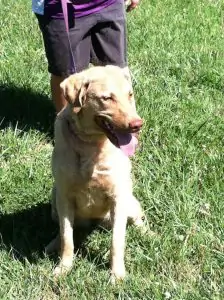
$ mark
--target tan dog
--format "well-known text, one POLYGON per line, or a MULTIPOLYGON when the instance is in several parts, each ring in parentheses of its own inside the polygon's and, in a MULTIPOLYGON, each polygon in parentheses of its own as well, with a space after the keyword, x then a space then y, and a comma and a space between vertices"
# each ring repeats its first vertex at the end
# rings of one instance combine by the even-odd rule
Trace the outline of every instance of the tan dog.
POLYGON ((55 146, 52 161, 53 173, 55 181, 56 204, 60 227, 61 260, 54 272, 57 276, 71 269, 73 258, 73 228, 74 220, 96 218, 112 220, 111 272, 114 279, 122 279, 125 275, 124 256, 126 224, 128 219, 137 226, 142 227, 143 223, 142 219, 143 214, 139 203, 133 195, 131 175, 131 164, 128 157, 134 153, 136 140, 131 133, 138 132, 142 125, 142 121, 136 112, 130 81, 125 76, 120 68, 112 66, 94 67, 65 79, 61 86, 68 103, 67 107, 58 114, 55 124, 55 146))

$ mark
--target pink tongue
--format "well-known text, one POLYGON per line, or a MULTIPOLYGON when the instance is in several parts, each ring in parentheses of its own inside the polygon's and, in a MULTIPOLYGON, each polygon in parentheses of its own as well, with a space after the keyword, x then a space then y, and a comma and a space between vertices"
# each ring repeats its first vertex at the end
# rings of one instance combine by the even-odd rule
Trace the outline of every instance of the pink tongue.
POLYGON ((126 156, 133 156, 135 152, 138 142, 137 138, 131 134, 127 133, 126 134, 116 133, 116 137, 117 137, 120 149, 121 149, 126 156))

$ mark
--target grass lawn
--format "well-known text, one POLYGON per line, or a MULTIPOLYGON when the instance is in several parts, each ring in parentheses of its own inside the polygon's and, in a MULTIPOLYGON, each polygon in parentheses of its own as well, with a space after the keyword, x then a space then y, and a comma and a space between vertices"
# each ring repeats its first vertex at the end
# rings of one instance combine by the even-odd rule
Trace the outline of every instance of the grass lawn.
MULTIPOLYGON (((94 230, 81 246, 77 246, 73 270, 68 276, 56 281, 51 274, 58 257, 48 257, 43 254, 44 247, 57 232, 56 225, 51 221, 49 204, 52 181, 50 166, 54 112, 49 93, 49 76, 41 38, 35 17, 31 13, 31 0, 0 0, 0 96, 1 100, 0 117, 1 128, 0 133, 0 299, 38 300, 71 299, 180 299, 185 300, 208 299, 224 299, 224 246, 223 242, 224 218, 224 182, 223 178, 224 164, 223 154, 224 116, 223 98, 224 94, 224 5, 222 0, 142 0, 142 5, 128 16, 129 46, 129 62, 133 75, 138 109, 145 122, 141 138, 142 147, 133 160, 133 171, 135 175, 135 194, 140 200, 146 212, 151 231, 142 237, 133 227, 128 227, 126 254, 127 280, 116 286, 109 285, 108 254, 111 232, 94 230)), ((85 233, 77 232, 78 237, 85 233)))

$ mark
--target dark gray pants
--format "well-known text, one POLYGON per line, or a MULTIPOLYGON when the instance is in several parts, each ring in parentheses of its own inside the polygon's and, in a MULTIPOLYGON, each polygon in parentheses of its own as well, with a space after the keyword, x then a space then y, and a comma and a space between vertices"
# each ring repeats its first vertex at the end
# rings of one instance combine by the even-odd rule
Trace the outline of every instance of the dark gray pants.
MULTIPOLYGON (((118 0, 113 4, 96 13, 72 20, 72 24, 70 24, 70 36, 77 73, 88 67, 89 63, 96 65, 105 65, 109 64, 118 66, 123 68, 127 66, 126 32, 126 21, 124 1, 122 0, 118 0)), ((49 19, 44 16, 36 15, 38 19, 40 27, 43 37, 48 64, 48 70, 53 75, 66 77, 72 73, 72 67, 70 62, 69 49, 64 20, 58 19, 49 19)))

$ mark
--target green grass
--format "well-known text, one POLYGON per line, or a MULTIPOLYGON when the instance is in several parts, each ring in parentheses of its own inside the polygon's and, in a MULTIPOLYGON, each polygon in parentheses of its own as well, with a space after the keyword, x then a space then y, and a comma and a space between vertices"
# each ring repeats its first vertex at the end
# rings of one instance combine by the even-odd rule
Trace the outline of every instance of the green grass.
POLYGON ((49 77, 41 38, 35 17, 31 15, 30 1, 22 0, 15 1, 9 0, 7 4, 0 0, 0 93, 1 101, 0 118, 1 122, 0 145, 0 299, 29 299, 33 300, 66 299, 213 299, 224 299, 224 248, 223 239, 224 187, 223 178, 224 164, 223 153, 224 111, 223 107, 224 85, 223 1, 215 0, 174 0, 142 1, 142 5, 128 16, 129 46, 129 62, 134 78, 135 90, 139 113, 146 120, 141 139, 141 149, 134 159, 133 168, 135 175, 135 194, 140 200, 146 212, 152 233, 142 236, 131 226, 127 232, 126 264, 128 275, 124 283, 114 287, 109 284, 108 255, 111 232, 94 230, 77 250, 73 270, 68 276, 56 282, 52 275, 52 270, 58 258, 45 256, 43 250, 58 229, 50 219, 49 199, 52 182, 50 167, 52 127, 54 114, 49 92, 49 77))

